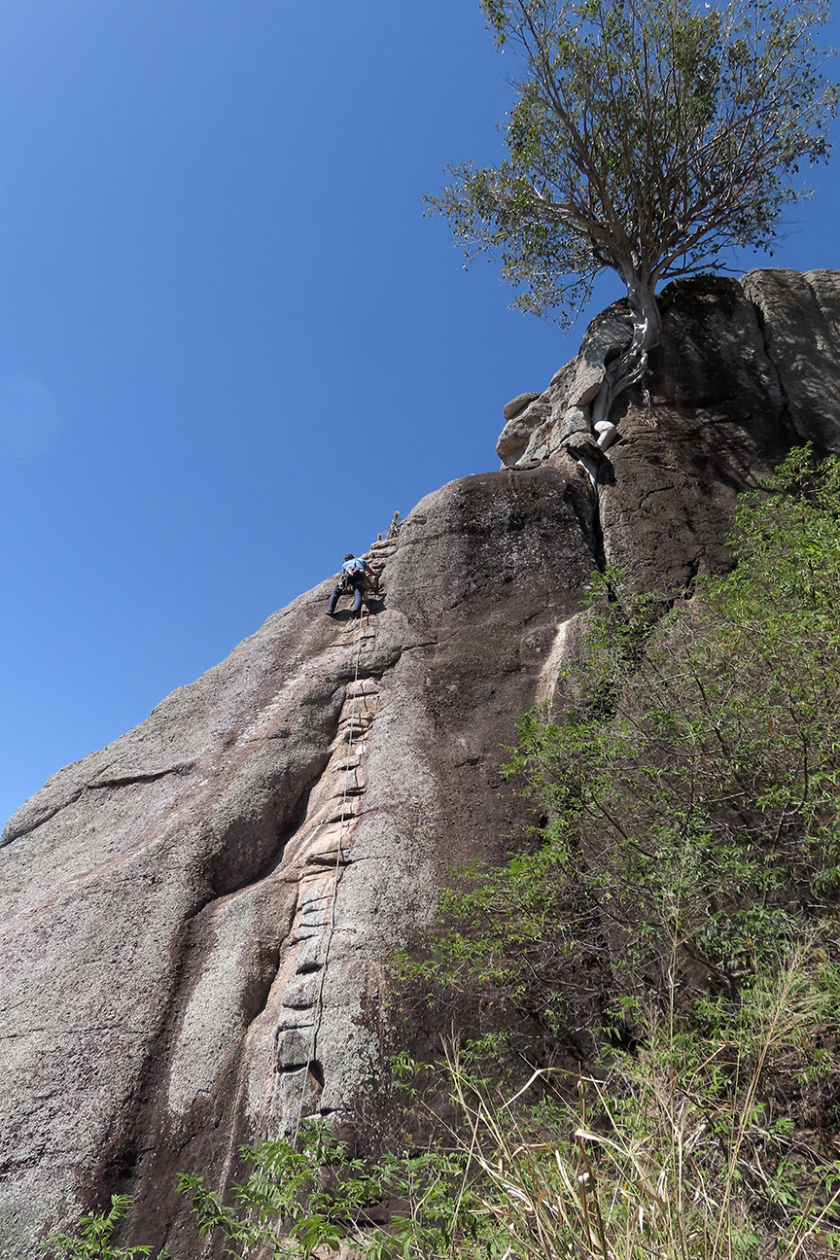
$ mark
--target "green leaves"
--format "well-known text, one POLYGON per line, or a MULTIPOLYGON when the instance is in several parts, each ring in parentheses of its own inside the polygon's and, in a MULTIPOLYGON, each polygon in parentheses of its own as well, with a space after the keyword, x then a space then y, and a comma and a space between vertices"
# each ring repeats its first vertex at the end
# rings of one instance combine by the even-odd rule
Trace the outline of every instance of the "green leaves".
POLYGON ((466 1042, 453 1071, 471 1127, 467 1136, 486 1210, 509 1231, 517 1255, 661 1254, 695 1257, 821 1254, 837 1210, 835 1151, 840 1075, 837 1041, 840 951, 836 925, 840 883, 840 460, 816 464, 809 450, 795 452, 757 492, 740 500, 730 542, 738 566, 726 577, 701 581, 675 599, 630 591, 617 571, 595 576, 591 595, 587 658, 561 676, 552 712, 533 711, 522 718, 506 774, 531 803, 538 820, 501 868, 467 867, 441 905, 438 934, 428 940, 429 959, 413 971, 429 984, 439 1010, 449 998, 466 1042), (501 1107, 491 1095, 525 1061, 533 1072, 537 1103, 526 1109, 521 1088, 501 1107), (569 1081, 579 1081, 580 1117, 573 1117, 569 1081))
POLYGON ((440 197, 426 198, 431 208, 446 215, 469 260, 484 251, 501 257, 503 275, 517 290, 516 307, 568 323, 589 298, 594 277, 605 266, 616 270, 631 292, 640 284, 652 293, 667 278, 724 267, 732 247, 769 248, 785 209, 808 192, 794 180, 801 160, 811 164, 828 156, 827 126, 838 107, 838 89, 827 81, 815 36, 829 15, 828 5, 804 0, 773 6, 765 0, 738 0, 703 6, 680 0, 483 0, 483 8, 498 45, 513 44, 524 72, 505 128, 509 158, 494 169, 453 168, 454 182, 440 197))
POLYGON ((302 1150, 283 1140, 264 1141, 255 1147, 241 1147, 240 1158, 253 1169, 245 1183, 234 1188, 235 1207, 223 1203, 219 1194, 207 1188, 202 1177, 180 1176, 178 1190, 189 1197, 201 1237, 222 1236, 235 1247, 224 1254, 242 1257, 257 1247, 270 1243, 278 1255, 290 1252, 308 1257, 317 1248, 337 1249, 341 1240, 352 1233, 369 1208, 381 1201, 384 1193, 382 1169, 366 1170, 362 1163, 348 1158, 346 1145, 337 1140, 325 1124, 310 1123, 304 1127, 302 1150))
POLYGON ((685 1013, 711 986, 734 996, 757 968, 775 962, 836 911, 840 888, 840 473, 836 459, 815 468, 809 451, 796 452, 737 512, 731 542, 738 565, 727 577, 699 582, 690 600, 669 604, 660 594, 629 592, 616 571, 594 576, 585 662, 560 678, 556 718, 537 710, 523 716, 506 773, 542 819, 500 869, 476 866, 457 872, 460 887, 446 895, 440 907, 441 932, 415 972, 474 1011, 475 1032, 488 1032, 502 1021, 514 1043, 556 1045, 570 1027, 596 1031, 627 997, 667 1002, 676 981, 678 1010, 685 1013))
MULTIPOLYGON (((112 1195, 110 1211, 101 1214, 93 1213, 84 1214, 79 1221, 76 1234, 72 1236, 55 1233, 41 1244, 39 1249, 46 1252, 52 1257, 59 1257, 63 1260, 134 1260, 138 1257, 151 1255, 152 1248, 147 1246, 121 1247, 113 1246, 111 1242, 112 1235, 119 1221, 125 1217, 131 1202, 130 1195, 112 1195)), ((162 1252, 157 1260, 167 1260, 162 1252)))
POLYGON ((467 1152, 438 1150, 400 1156, 386 1153, 378 1164, 349 1159, 346 1146, 336 1140, 324 1124, 310 1124, 305 1131, 302 1152, 285 1142, 266 1142, 240 1152, 253 1169, 246 1183, 233 1189, 238 1209, 224 1208, 217 1193, 208 1191, 200 1177, 181 1177, 179 1189, 190 1197, 202 1237, 221 1236, 229 1245, 224 1254, 240 1257, 252 1254, 254 1248, 270 1246, 275 1256, 294 1255, 306 1259, 317 1250, 335 1251, 348 1242, 369 1260, 424 1260, 448 1255, 457 1241, 478 1240, 481 1232, 478 1198, 464 1182, 469 1161, 467 1152), (370 1210, 382 1207, 386 1199, 403 1209, 390 1212, 386 1232, 371 1224, 370 1210))

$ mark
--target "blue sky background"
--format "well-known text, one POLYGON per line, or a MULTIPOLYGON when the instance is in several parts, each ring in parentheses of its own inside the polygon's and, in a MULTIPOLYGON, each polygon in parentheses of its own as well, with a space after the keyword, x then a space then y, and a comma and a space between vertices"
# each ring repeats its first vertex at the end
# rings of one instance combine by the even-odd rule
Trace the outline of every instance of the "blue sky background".
MULTIPOLYGON (((274 610, 335 571, 345 550, 362 551, 393 516, 452 478, 499 466, 494 451, 505 401, 522 390, 540 388, 575 351, 581 337, 511 312, 494 266, 480 263, 465 273, 444 221, 423 218, 422 193, 439 191, 447 161, 495 161, 502 143, 494 128, 510 101, 505 67, 484 27, 477 0, 316 0, 4 0, 0 14, 0 507, 2 585, 0 814, 4 819, 53 772, 139 723, 163 696, 220 660, 274 610)), ((813 172, 819 190, 773 258, 773 266, 836 267, 840 164, 813 172)), ((605 283, 589 316, 620 292, 605 283)))

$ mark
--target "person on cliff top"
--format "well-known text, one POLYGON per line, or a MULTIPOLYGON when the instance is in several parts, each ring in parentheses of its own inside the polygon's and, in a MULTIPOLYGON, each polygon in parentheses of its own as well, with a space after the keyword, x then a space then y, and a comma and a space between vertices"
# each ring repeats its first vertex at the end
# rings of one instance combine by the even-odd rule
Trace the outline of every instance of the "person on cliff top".
POLYGON ((332 592, 327 613, 330 617, 334 615, 337 602, 343 592, 353 590, 355 594, 353 612, 356 617, 360 614, 363 596, 363 592, 374 585, 374 572, 363 558, 357 558, 351 553, 346 553, 338 582, 332 592))

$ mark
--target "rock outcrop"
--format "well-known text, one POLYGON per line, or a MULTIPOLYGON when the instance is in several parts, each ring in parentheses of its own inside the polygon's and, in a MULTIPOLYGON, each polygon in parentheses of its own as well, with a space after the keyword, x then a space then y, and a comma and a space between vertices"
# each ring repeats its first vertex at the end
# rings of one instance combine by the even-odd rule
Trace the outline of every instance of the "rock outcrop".
POLYGON ((733 499, 804 437, 826 450, 840 450, 840 278, 837 273, 753 272, 742 281, 682 281, 663 293, 663 340, 651 357, 650 408, 637 390, 617 403, 618 441, 592 478, 578 460, 604 364, 627 325, 620 303, 593 323, 578 358, 555 375, 547 391, 513 400, 499 448, 507 469, 454 482, 422 500, 394 537, 373 545, 370 556, 382 572, 382 593, 361 622, 324 617, 329 581, 276 614, 224 662, 162 702, 147 721, 102 751, 60 771, 11 819, 0 841, 0 938, 3 961, 0 1094, 0 1257, 16 1260, 33 1254, 38 1237, 120 1190, 136 1196, 130 1236, 193 1260, 199 1251, 174 1190, 174 1172, 201 1170, 223 1186, 241 1142, 294 1130, 300 1113, 342 1118, 360 1085, 376 1078, 383 1044, 383 958, 427 920, 450 863, 499 855, 524 806, 500 793, 500 747, 512 742, 516 715, 550 694, 594 567, 620 561, 638 586, 676 587, 729 564, 724 542, 733 499))
MULTIPOLYGON (((774 414, 785 414, 789 434, 832 451, 840 446, 838 382, 840 378, 840 279, 835 271, 798 272, 765 269, 750 272, 739 281, 709 277, 673 283, 660 295, 660 307, 669 324, 650 360, 650 380, 666 389, 658 404, 677 402, 700 409, 709 398, 725 399, 735 377, 744 378, 750 397, 766 389, 766 400, 774 414)), ((599 391, 608 365, 629 338, 632 326, 627 301, 619 301, 594 320, 585 334, 578 357, 555 374, 546 392, 520 395, 505 408, 506 424, 496 447, 504 467, 515 467, 550 458, 561 449, 589 453, 598 440, 591 423, 591 407, 599 391)), ((610 420, 618 425, 629 400, 619 398, 610 420)))

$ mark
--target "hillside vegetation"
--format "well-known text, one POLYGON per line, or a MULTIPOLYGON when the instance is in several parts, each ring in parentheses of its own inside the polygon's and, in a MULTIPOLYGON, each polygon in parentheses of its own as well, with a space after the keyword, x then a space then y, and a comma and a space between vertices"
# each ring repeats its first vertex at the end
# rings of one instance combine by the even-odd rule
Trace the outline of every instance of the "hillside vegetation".
MULTIPOLYGON (((507 864, 459 871, 421 954, 398 958, 394 1023, 428 1004, 448 1009, 452 1033, 435 1069, 397 1052, 392 1082, 404 1132, 375 1164, 360 1162, 318 1125, 304 1126, 296 1145, 273 1141, 243 1153, 253 1175, 225 1203, 198 1178, 182 1178, 203 1236, 226 1238, 232 1256, 325 1252, 341 1243, 377 1260, 514 1257, 785 1257, 829 1255, 840 1249, 838 1010, 840 983, 837 904, 840 893, 840 463, 796 451, 760 490, 741 499, 732 530, 733 571, 675 595, 629 591, 615 572, 595 576, 583 659, 565 667, 552 708, 524 715, 505 774, 534 807, 535 826, 513 841, 507 864)), ((122 1202, 110 1217, 87 1217, 77 1236, 51 1239, 52 1256, 127 1256, 110 1243, 122 1202)))

